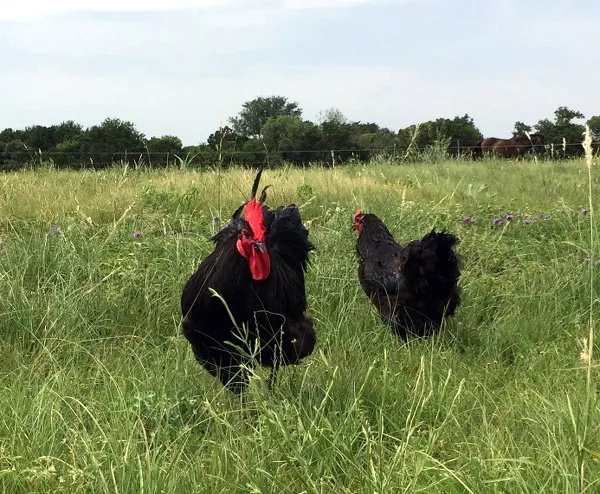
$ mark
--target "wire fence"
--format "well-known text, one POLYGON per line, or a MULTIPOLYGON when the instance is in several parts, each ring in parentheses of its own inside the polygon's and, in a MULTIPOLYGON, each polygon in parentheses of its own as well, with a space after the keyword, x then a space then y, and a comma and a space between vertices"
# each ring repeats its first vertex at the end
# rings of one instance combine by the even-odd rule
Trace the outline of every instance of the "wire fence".
MULTIPOLYGON (((90 167, 109 166, 115 163, 146 163, 150 165, 175 165, 183 163, 195 164, 203 166, 218 163, 256 165, 272 162, 288 161, 294 163, 324 162, 336 164, 350 159, 365 161, 381 156, 403 159, 425 156, 428 150, 435 152, 437 156, 463 157, 467 158, 484 155, 487 151, 479 145, 462 145, 457 141, 454 145, 444 146, 429 145, 424 147, 412 146, 374 147, 362 148, 279 149, 275 150, 261 149, 252 150, 231 148, 219 149, 198 146, 176 152, 170 151, 131 150, 73 151, 20 149, 16 150, 6 150, 0 157, 0 169, 3 165, 31 164, 53 162, 59 166, 71 166, 90 167)), ((562 142, 545 144, 519 144, 503 143, 498 146, 507 155, 516 154, 532 151, 537 155, 552 158, 558 158, 583 154, 583 148, 581 143, 562 142), (518 153, 510 151, 518 148, 518 153)), ((595 152, 599 151, 596 143, 595 152)))
MULTIPOLYGON (((400 146, 388 147, 346 148, 293 149, 286 149, 266 150, 262 149, 250 150, 244 150, 229 148, 219 150, 214 148, 201 148, 198 146, 200 152, 205 151, 205 152, 220 153, 229 155, 284 154, 288 153, 307 154, 344 153, 374 152, 391 154, 406 151, 407 147, 400 146)), ((41 150, 26 149, 24 150, 12 150, 8 152, 27 152, 39 155, 53 156, 68 155, 78 155, 82 156, 99 154, 106 155, 136 155, 155 156, 180 155, 183 151, 153 151, 141 150, 135 151, 127 150, 77 151, 41 150)), ((551 143, 549 144, 503 144, 499 147, 506 148, 521 148, 526 147, 530 149, 541 150, 557 149, 565 147, 568 148, 582 148, 582 143, 551 143)), ((475 149, 480 149, 481 145, 453 145, 445 147, 449 151, 471 151, 475 149)), ((197 147, 195 146, 188 146, 191 148, 197 147)), ((426 148, 416 148, 422 150, 426 148)))

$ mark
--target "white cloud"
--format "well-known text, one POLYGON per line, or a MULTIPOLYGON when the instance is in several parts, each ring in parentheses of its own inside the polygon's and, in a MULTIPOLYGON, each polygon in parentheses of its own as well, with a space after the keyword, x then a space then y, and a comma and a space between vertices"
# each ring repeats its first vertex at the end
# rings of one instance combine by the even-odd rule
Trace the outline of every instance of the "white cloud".
POLYGON ((293 10, 306 9, 329 9, 348 8, 366 5, 377 4, 410 3, 425 3, 439 0, 282 0, 281 4, 284 8, 293 10))
POLYGON ((350 7, 368 4, 378 4, 391 2, 393 0, 283 0, 282 4, 284 8, 297 9, 305 9, 324 8, 328 9, 350 7))
MULTIPOLYGON (((208 69, 223 56, 242 55, 249 52, 268 49, 270 41, 279 31, 279 13, 272 10, 254 8, 246 10, 241 8, 172 12, 147 18, 111 16, 107 18, 101 17, 57 17, 20 23, 9 23, 4 26, 3 37, 8 41, 5 50, 19 54, 19 58, 35 57, 37 63, 55 69, 62 67, 70 73, 85 70, 93 72, 130 72, 141 66, 154 66, 158 71, 167 67, 187 69, 193 67, 208 69), (127 59, 129 65, 119 67, 127 59)), ((5 72, 11 70, 10 64, 5 64, 5 72)))
POLYGON ((211 7, 224 7, 234 4, 236 0, 50 0, 21 0, 7 3, 0 9, 0 21, 21 21, 32 20, 54 15, 58 15, 76 11, 105 12, 128 12, 151 11, 160 11, 190 9, 203 9, 211 7))
MULTIPOLYGON (((242 103, 258 96, 282 95, 299 102, 307 119, 316 120, 319 112, 334 105, 352 120, 373 121, 395 130, 420 121, 469 113, 484 134, 509 135, 515 119, 530 123, 551 116, 556 106, 567 105, 590 116, 600 108, 600 71, 587 61, 586 45, 593 36, 592 18, 554 21, 551 16, 512 22, 499 31, 458 33, 447 43, 426 31, 422 38, 406 40, 400 31, 388 31, 378 38, 378 23, 369 24, 360 35, 368 47, 359 55, 343 45, 347 29, 345 22, 333 23, 322 43, 330 43, 327 50, 314 49, 322 33, 310 31, 311 16, 320 23, 324 17, 337 18, 321 11, 302 13, 302 23, 292 22, 300 16, 293 8, 344 7, 383 0, 236 0, 224 1, 146 0, 143 4, 129 0, 118 1, 119 10, 170 9, 192 4, 197 10, 149 16, 61 16, 31 22, 2 24, 0 94, 7 94, 0 113, 0 127, 22 128, 34 124, 50 125, 71 118, 88 127, 110 116, 132 121, 146 135, 176 134, 187 144, 198 143, 240 110, 242 103), (420 48, 421 57, 405 56, 409 47, 420 48), (301 49, 308 36, 315 38, 306 50, 301 49), (486 53, 495 53, 501 46, 500 56, 490 57, 486 53), (550 36, 560 30, 561 38, 550 36)), ((52 4, 24 0, 18 4, 6 4, 0 16, 19 8, 28 12, 115 9, 115 0, 103 4, 70 0, 57 0, 52 4)))
MULTIPOLYGON (((145 12, 162 11, 218 9, 236 6, 250 12, 249 7, 260 9, 315 9, 320 8, 327 9, 344 8, 370 4, 392 3, 399 0, 51 0, 22 0, 7 3, 0 10, 0 21, 29 21, 74 12, 145 12)), ((432 1, 430 0, 403 0, 407 1, 432 1)))

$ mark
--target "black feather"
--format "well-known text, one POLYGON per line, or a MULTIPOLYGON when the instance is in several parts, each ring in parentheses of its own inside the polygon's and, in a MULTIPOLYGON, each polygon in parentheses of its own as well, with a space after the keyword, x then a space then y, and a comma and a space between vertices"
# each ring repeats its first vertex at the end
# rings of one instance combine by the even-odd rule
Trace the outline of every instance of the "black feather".
POLYGON ((263 167, 261 166, 254 180, 251 191, 250 198, 251 199, 255 198, 258 190, 258 188, 263 170, 263 167))
MULTIPOLYGON (((293 205, 273 210, 263 205, 266 232, 265 243, 271 259, 271 273, 265 281, 256 281, 252 279, 247 261, 237 252, 236 243, 241 230, 249 227, 239 213, 234 215, 226 226, 213 237, 215 248, 200 264, 183 289, 181 300, 183 334, 190 343, 196 358, 210 374, 219 378, 224 385, 234 392, 242 392, 248 384, 248 370, 257 362, 273 369, 270 385, 274 382, 276 370, 281 365, 296 364, 312 353, 316 340, 312 319, 306 314, 307 306, 305 287, 305 275, 308 265, 308 255, 314 248, 308 237, 309 233, 302 223, 298 208, 293 205), (221 299, 213 296, 210 289, 214 289, 227 304, 227 309, 221 299)), ((255 195, 262 169, 256 177, 252 190, 255 195)))
POLYGON ((377 308, 383 320, 400 336, 406 340, 410 335, 419 336, 426 336, 438 329, 444 317, 453 316, 461 300, 461 291, 458 283, 460 276, 460 259, 454 250, 459 241, 455 236, 446 232, 437 232, 433 230, 421 239, 413 241, 404 246, 397 243, 384 223, 375 214, 365 214, 361 219, 361 227, 356 246, 359 259, 358 274, 362 288, 377 308))

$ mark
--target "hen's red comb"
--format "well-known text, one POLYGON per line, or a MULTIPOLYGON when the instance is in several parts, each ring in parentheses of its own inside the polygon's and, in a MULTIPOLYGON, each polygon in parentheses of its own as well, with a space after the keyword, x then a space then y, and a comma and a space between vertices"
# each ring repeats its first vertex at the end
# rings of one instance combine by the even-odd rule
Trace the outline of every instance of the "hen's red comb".
POLYGON ((365 213, 364 212, 363 210, 359 208, 355 213, 353 219, 355 222, 359 219, 357 218, 365 213))

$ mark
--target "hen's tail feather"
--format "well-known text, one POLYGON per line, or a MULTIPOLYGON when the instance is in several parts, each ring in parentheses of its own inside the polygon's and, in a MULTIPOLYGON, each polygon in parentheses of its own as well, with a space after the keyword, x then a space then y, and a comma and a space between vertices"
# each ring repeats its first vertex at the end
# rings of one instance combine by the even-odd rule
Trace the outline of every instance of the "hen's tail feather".
POLYGON ((460 257, 454 252, 454 248, 459 242, 458 238, 454 235, 445 231, 437 232, 434 230, 418 241, 409 246, 410 252, 406 267, 406 275, 412 283, 416 293, 425 298, 429 297, 442 298, 451 296, 453 291, 458 294, 457 282, 460 276, 460 257))

